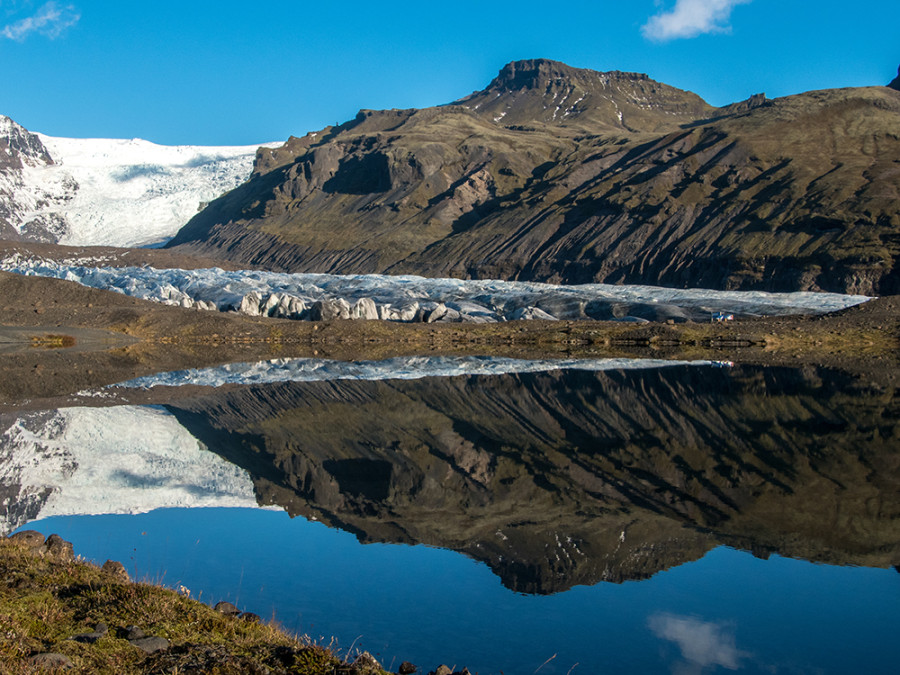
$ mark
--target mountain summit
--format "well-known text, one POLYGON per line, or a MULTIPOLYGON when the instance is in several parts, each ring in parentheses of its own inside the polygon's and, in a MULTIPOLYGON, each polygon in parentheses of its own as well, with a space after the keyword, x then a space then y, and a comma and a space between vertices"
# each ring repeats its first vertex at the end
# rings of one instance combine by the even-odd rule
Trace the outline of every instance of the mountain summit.
POLYGON ((633 132, 666 130, 710 116, 714 109, 696 95, 654 81, 644 74, 614 71, 604 73, 571 67, 565 64, 544 59, 511 62, 505 66, 487 88, 455 102, 503 125, 517 125, 533 123, 599 125, 612 131, 623 130, 633 132))

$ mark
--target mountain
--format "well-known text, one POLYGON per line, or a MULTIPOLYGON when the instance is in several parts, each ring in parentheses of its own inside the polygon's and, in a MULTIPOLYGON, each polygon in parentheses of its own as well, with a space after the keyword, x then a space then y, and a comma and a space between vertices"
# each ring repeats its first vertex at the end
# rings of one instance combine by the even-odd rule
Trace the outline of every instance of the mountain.
POLYGON ((543 59, 509 63, 486 88, 447 105, 419 110, 362 110, 353 120, 258 152, 252 178, 196 215, 169 244, 183 251, 265 266, 273 270, 354 273, 375 272, 567 282, 645 283, 727 289, 812 290, 883 294, 900 291, 900 272, 895 265, 900 249, 900 92, 885 86, 817 91, 771 100, 760 94, 720 109, 710 106, 697 96, 632 73, 598 73, 543 59))
POLYGON ((898 68, 898 76, 890 83, 887 86, 896 90, 900 90, 900 68, 898 68))
POLYGON ((257 146, 219 147, 189 146, 161 146, 143 140, 85 139, 58 138, 32 133, 7 117, 0 116, 0 238, 7 239, 81 245, 137 246, 162 243, 169 238, 210 200, 239 185, 249 176, 257 146))

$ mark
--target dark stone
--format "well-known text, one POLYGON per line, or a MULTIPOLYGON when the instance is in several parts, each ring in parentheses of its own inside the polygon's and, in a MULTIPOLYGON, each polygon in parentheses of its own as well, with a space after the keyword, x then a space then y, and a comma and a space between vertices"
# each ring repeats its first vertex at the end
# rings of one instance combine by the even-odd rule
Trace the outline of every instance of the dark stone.
POLYGON ((33 550, 41 548, 45 544, 45 539, 44 535, 36 531, 30 530, 26 530, 10 535, 9 540, 33 550))
POLYGON ((80 634, 74 636, 70 639, 79 642, 91 644, 96 642, 108 633, 108 626, 104 623, 98 623, 93 632, 80 634))
POLYGON ((412 675, 417 672, 417 667, 413 664, 407 661, 400 664, 398 671, 398 675, 412 675))
POLYGON ((46 553, 50 556, 64 560, 70 560, 74 559, 73 545, 56 534, 52 534, 47 539, 45 545, 46 553))
POLYGON ((34 666, 41 669, 71 669, 74 665, 67 656, 57 653, 41 653, 30 656, 28 660, 30 665, 34 666))
POLYGON ((244 612, 239 615, 239 617, 241 620, 253 623, 257 623, 261 622, 261 617, 257 614, 250 612, 244 612))
POLYGON ((123 564, 117 561, 107 560, 103 565, 101 569, 111 575, 124 582, 128 582, 130 579, 128 574, 123 564))
POLYGON ((169 641, 163 638, 154 636, 128 640, 130 644, 147 653, 150 654, 161 651, 165 651, 169 649, 170 645, 169 641))
POLYGON ((430 675, 452 675, 452 670, 445 665, 441 665, 435 670, 428 674, 430 675))
POLYGON ((126 628, 126 639, 130 641, 134 640, 138 640, 147 637, 146 633, 143 629, 135 625, 131 625, 126 628))
POLYGON ((227 601, 223 601, 216 604, 214 608, 216 611, 229 616, 235 616, 241 613, 241 612, 235 605, 227 601))

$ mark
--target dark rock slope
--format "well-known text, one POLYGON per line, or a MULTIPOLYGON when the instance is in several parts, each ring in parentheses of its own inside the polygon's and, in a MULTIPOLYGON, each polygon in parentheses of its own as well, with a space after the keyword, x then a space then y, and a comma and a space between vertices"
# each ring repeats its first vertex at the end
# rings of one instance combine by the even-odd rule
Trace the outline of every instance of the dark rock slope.
POLYGON ((560 372, 516 376, 436 378, 411 381, 295 383, 234 390, 172 404, 169 408, 209 449, 251 472, 260 501, 355 533, 361 540, 427 544, 460 551, 489 565, 507 586, 521 592, 550 593, 578 584, 639 579, 700 556, 717 544, 838 564, 886 566, 900 564, 899 402, 894 387, 869 383, 829 369, 785 369, 672 367, 648 371, 560 372))
POLYGON ((287 271, 416 273, 421 275, 582 282, 640 283, 732 289, 821 290, 886 294, 900 292, 900 272, 895 265, 900 245, 900 92, 887 87, 826 90, 768 101, 763 94, 724 108, 713 108, 693 94, 660 84, 641 74, 579 70, 550 60, 509 63, 487 88, 446 106, 419 110, 361 111, 354 120, 259 152, 252 179, 199 213, 170 244, 183 250, 287 271))

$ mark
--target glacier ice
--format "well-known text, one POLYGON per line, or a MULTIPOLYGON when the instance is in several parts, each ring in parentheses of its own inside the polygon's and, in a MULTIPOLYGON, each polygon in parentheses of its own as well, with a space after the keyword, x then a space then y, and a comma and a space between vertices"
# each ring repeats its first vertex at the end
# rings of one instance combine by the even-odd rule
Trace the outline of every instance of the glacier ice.
POLYGON ((675 289, 637 285, 611 285, 603 284, 561 285, 521 281, 433 279, 414 276, 302 274, 289 274, 254 270, 226 271, 216 268, 198 270, 99 267, 89 259, 58 262, 15 253, 0 261, 0 269, 16 273, 66 279, 91 287, 116 291, 131 296, 177 306, 314 320, 361 318, 401 321, 459 321, 478 322, 533 318, 573 320, 584 319, 613 320, 708 320, 717 312, 739 316, 823 313, 843 309, 870 299, 864 296, 806 292, 785 293, 722 291, 699 289, 675 289))
POLYGON ((3 488, 3 499, 0 503, 0 532, 7 533, 33 520, 59 515, 137 513, 165 507, 257 506, 253 485, 247 473, 206 449, 167 411, 154 407, 123 406, 110 408, 75 407, 46 412, 26 412, 13 419, 0 434, 0 484, 3 488))

